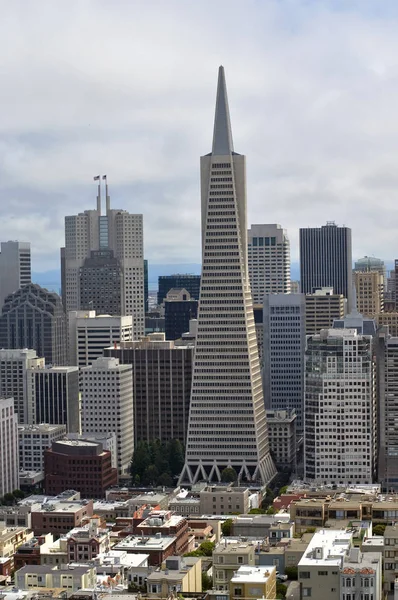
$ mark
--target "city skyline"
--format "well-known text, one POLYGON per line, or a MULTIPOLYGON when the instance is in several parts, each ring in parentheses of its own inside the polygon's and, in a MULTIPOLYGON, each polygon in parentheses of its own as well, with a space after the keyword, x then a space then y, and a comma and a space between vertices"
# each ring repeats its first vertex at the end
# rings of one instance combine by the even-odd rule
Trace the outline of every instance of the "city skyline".
POLYGON ((205 127, 210 115, 213 74, 220 63, 227 65, 234 99, 231 109, 239 138, 251 159, 248 173, 249 223, 278 222, 289 232, 293 260, 297 259, 298 227, 319 226, 328 219, 352 228, 354 257, 370 253, 383 258, 394 255, 396 134, 396 98, 398 91, 393 62, 397 47, 393 25, 398 19, 398 8, 392 3, 363 2, 346 9, 338 2, 309 3, 296 0, 286 5, 274 2, 232 4, 226 28, 217 25, 226 18, 222 6, 212 7, 212 24, 205 18, 206 10, 176 2, 156 9, 157 21, 168 25, 154 28, 152 5, 137 8, 135 2, 119 11, 117 3, 108 8, 89 1, 86 11, 69 8, 66 16, 62 4, 48 11, 26 8, 24 20, 13 19, 18 9, 11 5, 4 9, 4 42, 14 49, 4 60, 8 85, 3 100, 7 122, 2 129, 0 202, 1 208, 0 239, 29 240, 32 229, 36 232, 31 245, 34 271, 58 267, 58 248, 61 243, 63 217, 91 204, 94 194, 90 179, 98 173, 108 173, 111 193, 122 209, 144 214, 146 257, 153 262, 199 261, 199 232, 197 158, 206 148, 205 127), (104 42, 100 49, 81 43, 92 27, 104 42), (31 46, 31 37, 42 39, 46 52, 31 46), (198 54, 189 30, 202 49, 198 54))

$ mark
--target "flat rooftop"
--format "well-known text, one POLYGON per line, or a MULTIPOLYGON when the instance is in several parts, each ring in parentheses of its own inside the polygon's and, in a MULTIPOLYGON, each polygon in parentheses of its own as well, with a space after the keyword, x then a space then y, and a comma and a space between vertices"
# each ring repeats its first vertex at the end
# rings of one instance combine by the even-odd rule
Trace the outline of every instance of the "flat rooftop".
POLYGON ((143 536, 130 536, 123 539, 113 546, 113 550, 120 550, 133 551, 138 550, 142 553, 153 551, 165 550, 178 539, 174 536, 162 536, 158 537, 154 536, 149 537, 143 536))
POLYGON ((330 565, 341 566, 343 559, 351 545, 353 534, 344 530, 326 530, 324 529, 314 534, 304 554, 299 563, 299 567, 315 565, 330 565))
POLYGON ((232 578, 231 581, 233 583, 265 583, 272 574, 276 573, 276 566, 261 566, 257 567, 241 566, 232 578))

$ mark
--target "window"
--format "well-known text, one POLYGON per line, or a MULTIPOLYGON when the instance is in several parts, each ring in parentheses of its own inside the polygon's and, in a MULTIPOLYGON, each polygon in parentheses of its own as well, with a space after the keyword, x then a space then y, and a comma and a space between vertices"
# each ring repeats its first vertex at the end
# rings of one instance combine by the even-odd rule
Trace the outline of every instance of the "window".
POLYGON ((311 597, 312 595, 312 588, 304 587, 303 588, 303 597, 311 597))
POLYGON ((310 572, 302 571, 300 571, 299 574, 299 578, 304 579, 309 579, 310 577, 310 572))
POLYGON ((234 595, 237 596, 241 596, 242 594, 242 588, 235 587, 234 590, 234 595))
POLYGON ((328 572, 326 571, 318 571, 318 576, 327 576, 328 574, 328 572))
POLYGON ((243 558, 242 556, 238 556, 238 564, 243 564, 243 558))

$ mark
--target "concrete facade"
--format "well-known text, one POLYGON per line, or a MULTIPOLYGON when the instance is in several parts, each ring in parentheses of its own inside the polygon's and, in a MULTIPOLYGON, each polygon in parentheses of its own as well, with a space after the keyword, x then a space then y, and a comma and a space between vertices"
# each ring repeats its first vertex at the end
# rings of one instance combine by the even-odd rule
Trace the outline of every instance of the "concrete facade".
POLYGON ((0 398, 0 497, 7 493, 10 493, 19 488, 18 450, 18 419, 14 407, 14 402, 13 398, 0 398))
POLYGON ((332 327, 334 319, 340 319, 344 318, 346 306, 346 302, 342 294, 335 294, 332 288, 323 288, 315 291, 313 294, 306 294, 305 299, 305 327, 306 335, 314 335, 319 333, 321 329, 327 329, 332 327))
POLYGON ((29 242, 7 241, 9 242, 1 242, 0 247, 0 311, 1 311, 5 298, 18 290, 22 287, 31 283, 31 250, 29 242))

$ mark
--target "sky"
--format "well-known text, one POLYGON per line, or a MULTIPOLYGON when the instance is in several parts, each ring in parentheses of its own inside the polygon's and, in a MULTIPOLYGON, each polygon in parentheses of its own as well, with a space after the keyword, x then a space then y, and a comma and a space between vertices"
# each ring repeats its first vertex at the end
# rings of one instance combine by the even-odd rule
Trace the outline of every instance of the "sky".
POLYGON ((394 0, 166 0, 38 0, 0 0, 0 76, 0 240, 31 241, 34 271, 59 268, 59 248, 64 242, 63 216, 95 207, 96 188, 92 176, 107 173, 112 207, 144 214, 145 257, 155 263, 200 262, 199 156, 211 150, 218 65, 225 66, 235 150, 247 157, 248 223, 279 223, 288 230, 293 261, 298 259, 298 228, 335 222, 353 229, 353 256, 373 255, 387 260, 398 256, 398 3, 394 0))

